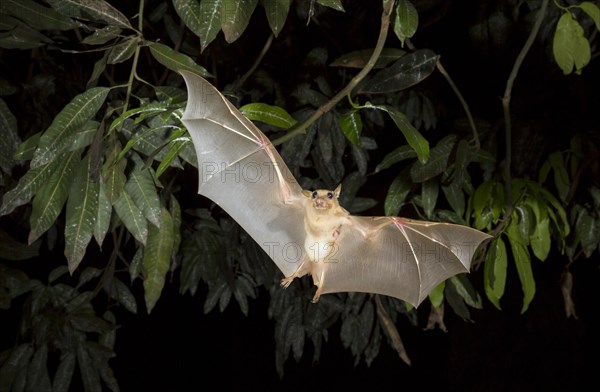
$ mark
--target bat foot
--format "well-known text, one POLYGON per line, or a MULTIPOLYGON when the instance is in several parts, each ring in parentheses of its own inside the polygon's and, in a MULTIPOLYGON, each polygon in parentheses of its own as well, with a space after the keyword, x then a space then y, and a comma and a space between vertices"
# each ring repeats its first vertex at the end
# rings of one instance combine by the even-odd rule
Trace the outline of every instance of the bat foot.
POLYGON ((285 278, 281 280, 280 285, 281 287, 285 289, 286 288, 291 284, 295 277, 296 276, 292 275, 290 276, 285 278))
POLYGON ((311 301, 312 303, 316 303, 318 302, 321 295, 321 291, 320 288, 318 288, 312 300, 311 301))

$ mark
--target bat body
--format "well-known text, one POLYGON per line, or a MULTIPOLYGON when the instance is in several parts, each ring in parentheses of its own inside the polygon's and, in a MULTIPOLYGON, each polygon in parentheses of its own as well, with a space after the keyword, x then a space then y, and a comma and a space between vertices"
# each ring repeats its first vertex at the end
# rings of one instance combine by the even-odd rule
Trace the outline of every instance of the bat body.
POLYGON ((211 199, 236 220, 273 260, 285 276, 281 283, 285 288, 296 278, 310 273, 317 288, 313 303, 323 294, 346 291, 377 293, 396 297, 418 306, 439 283, 453 275, 469 271, 471 260, 478 245, 491 236, 469 227, 445 223, 418 221, 395 217, 364 217, 351 215, 337 202, 341 189, 308 191, 302 189, 268 138, 249 120, 245 117, 207 81, 193 73, 182 71, 188 89, 188 101, 182 120, 188 130, 197 153, 199 173, 199 193, 211 199))

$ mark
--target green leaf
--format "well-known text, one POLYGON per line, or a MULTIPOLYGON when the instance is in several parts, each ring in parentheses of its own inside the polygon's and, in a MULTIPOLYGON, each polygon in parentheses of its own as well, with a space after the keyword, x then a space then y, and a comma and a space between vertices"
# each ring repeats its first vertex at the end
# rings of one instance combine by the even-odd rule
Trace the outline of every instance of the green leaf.
POLYGON ((385 215, 388 216, 397 216, 407 196, 411 189, 413 184, 411 181, 407 170, 403 170, 394 180, 391 184, 386 197, 384 205, 385 215))
POLYGON ((374 173, 377 173, 392 166, 392 165, 403 160, 415 158, 418 156, 415 151, 410 145, 406 145, 399 147, 394 150, 386 155, 381 162, 377 166, 374 173))
POLYGON ((30 343, 26 343, 16 346, 10 353, 10 355, 0 370, 0 391, 8 391, 12 390, 11 386, 17 377, 19 372, 27 366, 34 351, 33 345, 30 343))
POLYGON ((529 252, 526 246, 509 236, 509 240, 515 264, 522 288, 524 294, 523 299, 523 306, 521 310, 522 315, 527 309, 535 294, 536 288, 531 265, 531 260, 529 252))
POLYGON ((183 129, 179 129, 174 131, 170 138, 170 141, 168 145, 168 151, 158 167, 156 173, 156 177, 159 178, 167 168, 173 164, 179 155, 182 150, 188 145, 192 144, 190 136, 185 134, 188 133, 183 129))
POLYGON ((177 199, 173 196, 171 196, 170 201, 170 212, 172 217, 173 227, 173 233, 174 237, 173 244, 172 258, 174 261, 178 253, 181 242, 181 225, 182 223, 181 208, 177 199))
POLYGON ((482 309, 482 300, 480 296, 467 278, 465 274, 454 275, 448 280, 455 286, 456 291, 465 302, 465 303, 474 308, 478 309, 482 309))
POLYGON ((201 19, 198 28, 201 45, 201 51, 203 51, 215 38, 221 28, 222 14, 223 10, 224 0, 202 0, 200 3, 200 13, 201 19))
POLYGON ((596 27, 596 29, 600 31, 600 8, 595 4, 591 2, 585 1, 578 5, 578 7, 582 9, 594 22, 596 27))
POLYGON ((109 331, 114 330, 116 326, 103 319, 98 317, 91 313, 79 310, 82 304, 87 303, 93 298, 93 292, 85 292, 75 298, 76 304, 70 303, 65 307, 69 313, 68 319, 72 327, 80 331, 90 333, 103 333, 109 331))
POLYGON ((437 143, 437 144, 429 153, 428 160, 416 162, 411 166, 410 173, 412 181, 417 182, 423 182, 431 178, 435 177, 444 172, 447 168, 449 156, 453 149, 456 142, 456 136, 452 134, 445 137, 437 143))
POLYGON ((415 127, 411 124, 406 115, 391 107, 383 105, 381 106, 373 106, 373 108, 383 110, 387 112, 401 132, 402 132, 408 143, 415 151, 420 162, 424 164, 429 160, 429 144, 427 141, 415 127))
POLYGON ((12 189, 3 195, 2 203, 0 207, 0 216, 11 213, 15 208, 29 202, 33 196, 46 182, 54 172, 58 162, 55 161, 29 170, 20 179, 16 187, 12 189))
POLYGON ((23 260, 32 258, 38 256, 39 243, 29 245, 19 242, 3 230, 0 230, 0 258, 8 260, 23 260))
POLYGON ((421 201, 425 215, 428 219, 431 219, 438 198, 439 190, 439 184, 437 179, 430 179, 422 183, 421 201))
POLYGON ((565 166, 562 153, 560 152, 554 152, 549 156, 548 160, 554 172, 554 177, 555 185, 557 189, 560 199, 564 202, 566 201, 569 193, 570 187, 569 175, 565 166))
POLYGON ((0 98, 0 128, 2 131, 2 137, 0 141, 0 168, 7 173, 9 173, 16 162, 13 160, 19 148, 21 141, 18 135, 17 124, 16 118, 10 111, 4 100, 0 98))
POLYGON ((286 21, 290 5, 292 0, 277 0, 279 1, 262 0, 262 4, 265 9, 265 11, 269 25, 276 38, 286 21))
POLYGON ((248 25, 250 18, 256 7, 258 0, 224 0, 223 11, 221 17, 221 26, 227 42, 231 43, 237 40, 242 34, 248 25))
POLYGON ((461 139, 458 143, 455 160, 454 177, 453 183, 461 187, 465 180, 465 177, 468 176, 467 167, 470 162, 472 157, 472 153, 468 144, 467 140, 461 139))
POLYGON ((81 94, 77 95, 54 119, 50 126, 42 135, 31 163, 31 168, 35 168, 45 164, 57 158, 60 154, 68 149, 73 136, 83 125, 95 115, 103 104, 110 89, 103 87, 94 87, 81 94))
MULTIPOLYGON (((445 297, 448 303, 456 314, 465 320, 470 320, 470 313, 468 308, 465 303, 465 302, 461 295, 457 291, 457 287, 453 284, 446 284, 445 293, 445 297)), ((450 282, 449 280, 446 282, 450 282)))
POLYGON ((567 218, 565 210, 561 204, 550 192, 543 188, 538 189, 546 202, 550 203, 553 208, 558 214, 559 220, 553 212, 552 209, 548 209, 548 213, 554 222, 561 235, 562 238, 566 237, 569 234, 570 230, 569 222, 567 218))
POLYGON ((125 189, 131 197, 136 205, 148 220, 157 227, 160 227, 161 217, 161 207, 157 191, 150 168, 146 168, 140 158, 134 155, 134 159, 135 165, 130 174, 129 179, 125 185, 125 189))
POLYGON ((535 228, 533 233, 530 237, 530 244, 534 254, 539 260, 544 261, 547 257, 549 253, 551 244, 551 238, 549 226, 550 218, 546 218, 536 223, 535 228))
POLYGON ((127 163, 127 161, 123 159, 117 161, 117 157, 121 148, 120 144, 116 139, 112 139, 110 145, 107 150, 105 162, 102 169, 102 176, 104 180, 106 194, 111 204, 114 204, 119 198, 127 179, 124 173, 127 163))
POLYGON ((396 15, 393 28, 394 32, 403 45, 406 38, 411 38, 416 33, 418 25, 418 13, 414 5, 408 0, 399 0, 396 9, 396 15))
POLYGON ((83 19, 90 19, 102 21, 112 25, 128 29, 134 30, 126 17, 122 13, 107 2, 103 0, 47 0, 50 5, 60 14, 83 19))
POLYGON ((109 50, 107 60, 107 64, 116 64, 121 63, 127 60, 132 57, 136 49, 138 48, 139 40, 137 37, 132 37, 126 39, 118 44, 114 46, 109 50))
POLYGON ((145 245, 147 243, 148 231, 148 224, 143 214, 135 204, 133 200, 127 191, 123 190, 114 205, 115 211, 128 230, 135 238, 138 241, 145 245))
POLYGON ((73 178, 73 174, 80 163, 80 152, 71 152, 63 155, 58 161, 58 166, 52 175, 46 183, 35 196, 32 203, 32 211, 30 217, 30 231, 28 243, 31 244, 50 228, 62 210, 65 202, 67 199, 73 178))
MULTIPOLYGON (((116 328, 109 331, 105 332, 101 334, 98 339, 98 343, 103 346, 111 350, 114 350, 116 339, 116 328)), ((103 319, 116 326, 116 319, 114 315, 111 311, 107 311, 102 315, 103 319)))
POLYGON ((76 355, 74 351, 68 351, 61 355, 59 364, 53 379, 53 391, 68 391, 74 372, 76 359, 76 355))
POLYGON ((484 209, 488 208, 491 200, 492 193, 494 186, 494 181, 486 181, 477 188, 473 196, 473 203, 474 215, 477 217, 483 213, 484 209))
POLYGON ((89 174, 89 155, 79 163, 79 169, 75 175, 69 193, 69 197, 67 202, 65 230, 65 255, 67 259, 70 273, 73 273, 81 261, 85 253, 86 248, 92 237, 98 211, 98 193, 99 187, 98 182, 94 182, 89 174))
POLYGON ((94 30, 94 32, 83 39, 82 42, 83 44, 96 45, 100 45, 104 44, 113 39, 118 38, 122 30, 118 27, 112 25, 108 25, 98 29, 94 30))
POLYGON ((157 61, 169 69, 175 72, 186 70, 194 73, 203 77, 209 77, 211 76, 206 69, 198 65, 188 56, 178 52, 165 45, 157 43, 152 43, 149 47, 152 55, 157 61))
POLYGON ((45 7, 30 0, 3 0, 0 3, 0 13, 11 15, 19 19, 31 27, 37 30, 69 30, 74 28, 78 25, 74 21, 50 8, 45 7))
POLYGON ((33 156, 35 149, 36 149, 42 134, 42 132, 38 132, 27 139, 20 144, 14 154, 13 158, 16 160, 30 160, 33 156))
POLYGON ((69 268, 65 265, 63 264, 53 269, 48 275, 48 284, 52 283, 58 279, 60 279, 65 273, 69 272, 69 268))
POLYGON ((454 182, 453 182, 448 185, 443 185, 442 190, 447 200, 451 207, 459 216, 463 216, 465 212, 465 196, 460 186, 454 182))
POLYGON ((143 258, 143 264, 145 273, 144 286, 145 291, 144 295, 148 314, 152 310, 159 298, 164 285, 166 275, 169 269, 174 240, 173 225, 172 218, 166 208, 163 208, 161 218, 160 229, 152 225, 149 229, 147 245, 145 246, 143 258))
POLYGON ((428 295, 428 296, 433 307, 438 308, 443 304, 444 298, 445 281, 442 281, 439 285, 434 288, 428 295))
POLYGON ((500 300, 504 294, 507 272, 507 255, 506 246, 501 237, 497 237, 492 243, 489 248, 484 266, 484 288, 487 297, 497 309, 501 310, 500 300))
POLYGON ((35 391, 48 391, 52 388, 47 366, 48 356, 48 347, 46 344, 42 344, 36 351, 32 358, 27 370, 28 374, 26 386, 26 390, 35 391))
POLYGON ((87 88, 95 87, 98 83, 100 77, 106 69, 107 62, 108 58, 108 52, 105 51, 104 55, 98 60, 94 64, 91 75, 87 82, 86 87, 87 88))
POLYGON ((133 314, 137 314, 137 305, 136 300, 134 296, 127 285, 126 285, 118 278, 114 277, 112 280, 112 287, 108 290, 110 297, 115 299, 126 309, 133 314))
POLYGON ((567 11, 561 17, 558 22, 553 42, 553 52, 555 60, 565 75, 572 73, 574 67, 576 73, 580 74, 583 67, 587 65, 591 58, 591 52, 590 45, 587 39, 584 35, 584 30, 571 13, 567 11))
POLYGON ((210 15, 202 13, 200 2, 199 0, 173 0, 172 3, 176 12, 187 27, 198 37, 204 37, 204 32, 202 28, 204 22, 203 15, 210 15))
POLYGON ((6 26, 7 31, 0 32, 0 47, 8 49, 30 49, 46 45, 52 43, 53 41, 45 36, 45 35, 17 20, 7 15, 0 14, 0 26, 6 26))
POLYGON ((351 110, 339 117, 339 125, 347 139, 353 144, 358 145, 360 141, 360 137, 362 130, 363 125, 361 117, 357 110, 351 110))
MULTIPOLYGON (((339 57, 329 65, 333 67, 345 67, 361 69, 365 67, 373 53, 373 49, 367 49, 365 50, 361 50, 350 52, 339 57)), ((383 48, 373 68, 374 69, 379 69, 383 68, 407 54, 404 50, 396 48, 383 48)))
POLYGON ((239 110, 252 121, 258 121, 284 129, 288 129, 294 126, 298 123, 286 110, 280 107, 266 104, 264 103, 253 103, 242 106, 239 110))
POLYGON ((81 378, 85 392, 101 392, 102 390, 100 379, 96 366, 94 366, 93 362, 89 354, 84 345, 85 344, 81 342, 77 344, 77 361, 81 376, 81 378))
POLYGON ((96 223, 94 227, 94 237, 99 246, 101 247, 106 234, 108 231, 110 224, 112 212, 112 204, 109 199, 106 193, 106 187, 104 181, 102 177, 100 177, 99 182, 98 212, 96 223))
POLYGON ((506 234, 510 237, 512 241, 518 242, 525 246, 529 245, 529 233, 523 230, 524 226, 516 211, 512 214, 510 222, 505 230, 506 234))
POLYGON ((139 245, 132 259, 128 270, 130 277, 131 284, 139 275, 140 277, 143 267, 142 261, 143 259, 143 247, 139 245))
POLYGON ((397 92, 408 88, 417 84, 428 77, 435 69, 438 57, 434 52, 428 49, 421 49, 402 57, 391 65, 383 69, 377 73, 369 80, 363 84, 358 90, 358 94, 381 94, 397 92))
POLYGON ((583 209, 577 218, 575 225, 575 233, 581 244, 583 250, 586 257, 590 257, 595 249, 597 249, 600 241, 600 224, 599 220, 594 218, 587 210, 583 209))
POLYGON ((317 0, 316 2, 321 5, 343 12, 345 11, 341 2, 341 0, 317 0))

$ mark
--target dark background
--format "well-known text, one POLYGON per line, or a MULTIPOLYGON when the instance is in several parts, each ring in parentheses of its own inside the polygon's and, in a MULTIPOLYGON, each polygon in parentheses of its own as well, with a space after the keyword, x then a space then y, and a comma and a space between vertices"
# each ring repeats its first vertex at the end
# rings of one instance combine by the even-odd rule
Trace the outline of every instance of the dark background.
MULTIPOLYGON (((215 310, 205 316, 202 311, 206 288, 202 286, 196 296, 178 294, 177 273, 168 284, 150 316, 141 305, 138 316, 116 309, 118 324, 116 356, 111 363, 122 390, 198 390, 212 386, 227 390, 257 389, 318 390, 340 387, 371 388, 386 390, 409 388, 486 391, 551 390, 581 390, 589 383, 598 387, 598 299, 599 265, 597 252, 589 259, 581 259, 571 266, 574 278, 573 296, 579 319, 566 318, 560 286, 567 257, 554 252, 544 263, 533 261, 537 293, 526 314, 520 315, 522 294, 514 266, 509 262, 508 282, 501 312, 484 299, 484 310, 471 310, 472 322, 461 320, 447 306, 445 320, 449 332, 424 330, 429 310, 427 302, 418 311, 418 328, 399 318, 398 328, 413 366, 406 366, 387 343, 369 368, 362 360, 358 365, 339 339, 339 322, 332 329, 318 362, 313 363, 310 342, 300 363, 288 358, 283 379, 275 372, 274 322, 267 317, 268 293, 260 290, 258 298, 250 301, 249 317, 243 316, 234 300, 222 314, 215 310)), ((448 1, 418 1, 422 25, 412 42, 419 48, 430 48, 441 55, 442 61, 469 103, 476 118, 501 135, 503 127, 500 101, 511 66, 529 31, 529 25, 510 21, 512 1, 448 1), (508 16, 506 28, 495 22, 493 16, 508 16), (483 25, 487 35, 472 35, 473 28, 483 25)), ((538 41, 529 54, 513 90, 514 150, 514 176, 534 176, 547 153, 566 146, 574 132, 598 132, 598 76, 600 71, 596 56, 581 75, 564 76, 553 61, 548 41, 538 41)), ((344 2, 346 14, 330 12, 308 26, 292 11, 280 35, 260 66, 281 82, 284 89, 323 71, 308 69, 301 64, 308 51, 319 44, 327 47, 331 61, 343 53, 374 46, 379 27, 380 7, 378 2, 344 2)), ((222 85, 244 72, 259 52, 269 30, 260 6, 253 16, 247 32, 235 44, 226 45, 221 34, 198 61, 217 62, 222 85)), ((440 121, 436 130, 424 135, 431 141, 455 130, 452 125, 464 114, 456 99, 439 74, 434 74, 422 86, 435 94, 440 121)), ((25 52, 2 55, 7 77, 19 79, 26 70, 18 65, 27 61, 25 52)), ((57 52, 46 62, 56 69, 71 69, 64 64, 83 60, 57 52)), ((43 279, 54 266, 35 264, 45 260, 29 261, 23 268, 43 279)), ((15 306, 10 312, 0 312, 1 324, 13 331, 18 317, 15 306)), ((26 122, 31 105, 12 106, 16 116, 26 122)), ((195 194, 181 200, 184 207, 207 202, 195 194)), ((482 294, 482 268, 473 272, 471 280, 482 294)), ((86 58, 80 69, 83 81, 96 58, 86 58)), ((372 193, 384 197, 386 189, 371 178, 372 193)), ((11 346, 14 334, 4 332, 0 348, 11 346)), ((140 280, 133 285, 137 299, 144 298, 140 280)), ((161 37, 161 26, 146 29, 144 33, 161 37)), ((135 14, 135 7, 117 5, 128 16, 135 14)), ((43 254, 44 258, 62 258, 60 250, 43 254)), ((390 32, 387 45, 396 47, 400 44, 390 32)), ((66 102, 47 102, 58 111, 66 102)), ((190 174, 190 191, 196 188, 195 178, 190 174)), ((585 183, 598 183, 596 178, 584 178, 585 183)), ((370 164, 379 163, 375 155, 370 164)))
MULTIPOLYGON (((424 330, 429 310, 426 303, 419 310, 419 325, 416 329, 400 317, 397 326, 413 365, 405 365, 389 345, 383 343, 379 355, 369 367, 362 360, 356 367, 351 352, 344 348, 339 338, 339 321, 330 331, 330 340, 323 345, 319 362, 313 363, 311 342, 306 344, 303 359, 297 364, 291 356, 286 363, 284 376, 280 379, 275 370, 274 322, 267 319, 268 293, 261 291, 258 299, 250 302, 249 316, 245 318, 234 301, 222 314, 215 310, 205 316, 202 311, 204 293, 182 296, 169 284, 151 315, 130 315, 124 311, 116 315, 122 326, 117 332, 116 356, 111 363, 123 390, 199 390, 211 383, 226 390, 281 389, 294 391, 321 390, 332 388, 375 388, 379 390, 396 390, 410 388, 472 391, 569 390, 590 390, 597 386, 598 352, 597 290, 598 268, 590 263, 580 263, 574 270, 575 287, 574 294, 579 320, 566 319, 559 284, 561 268, 559 262, 549 259, 543 267, 535 269, 537 288, 536 296, 526 314, 520 315, 521 292, 515 270, 509 275, 504 310, 500 312, 484 300, 484 310, 472 310, 472 323, 459 318, 447 307, 445 320, 449 331, 424 330)), ((482 280, 481 274, 477 272, 473 281, 482 280)))

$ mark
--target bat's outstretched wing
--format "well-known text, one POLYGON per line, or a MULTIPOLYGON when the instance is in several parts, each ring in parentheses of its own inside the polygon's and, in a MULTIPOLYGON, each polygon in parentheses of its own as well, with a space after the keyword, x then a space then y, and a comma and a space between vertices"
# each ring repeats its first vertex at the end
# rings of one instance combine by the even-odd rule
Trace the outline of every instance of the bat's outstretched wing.
POLYGON ((198 158, 199 178, 199 193, 211 199, 233 217, 269 255, 287 278, 309 273, 318 277, 319 294, 348 291, 377 293, 397 297, 417 306, 435 286, 452 275, 469 271, 471 260, 478 245, 490 236, 469 227, 444 223, 425 222, 393 217, 362 217, 350 216, 339 228, 334 230, 333 251, 324 260, 320 257, 306 258, 315 250, 328 248, 329 239, 323 237, 324 244, 306 244, 307 237, 305 225, 307 203, 301 188, 268 138, 249 120, 245 117, 207 81, 193 73, 182 71, 188 90, 188 102, 182 119, 192 138, 198 158))
POLYGON ((286 276, 293 273, 300 262, 305 237, 304 228, 304 209, 300 202, 302 189, 268 138, 249 120, 245 117, 206 80, 190 72, 180 71, 187 85, 188 99, 182 120, 192 138, 198 159, 199 181, 199 193, 209 198, 225 210, 267 253, 286 276))
POLYGON ((339 237, 325 266, 321 293, 352 291, 376 293, 397 297, 417 306, 426 298, 429 292, 444 280, 459 273, 469 272, 472 257, 480 243, 491 237, 484 233, 466 226, 444 223, 426 222, 394 217, 365 217, 349 216, 349 223, 342 225, 339 237))

